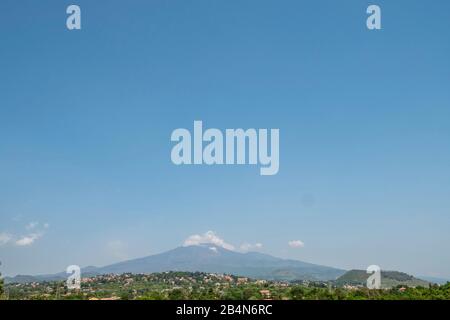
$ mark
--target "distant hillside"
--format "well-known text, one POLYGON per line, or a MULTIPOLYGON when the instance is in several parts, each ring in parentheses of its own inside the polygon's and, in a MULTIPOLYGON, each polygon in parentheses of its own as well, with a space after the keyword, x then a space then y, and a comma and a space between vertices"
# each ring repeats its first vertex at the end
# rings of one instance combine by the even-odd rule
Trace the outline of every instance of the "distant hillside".
POLYGON ((419 276, 419 278, 427 281, 431 283, 433 283, 441 285, 445 285, 446 283, 450 283, 450 279, 446 278, 433 277, 427 276, 419 276))
MULTIPOLYGON (((182 271, 218 273, 230 274, 258 279, 291 281, 296 280, 303 280, 320 281, 335 280, 346 272, 343 270, 304 262, 296 260, 290 260, 278 258, 265 254, 255 252, 243 253, 227 250, 223 248, 211 245, 181 247, 159 254, 137 259, 130 260, 99 268, 91 267, 82 270, 82 275, 136 273, 150 273, 170 271, 182 271)), ((50 280, 64 279, 68 276, 64 273, 32 277, 38 282, 50 280)), ((6 282, 21 282, 32 279, 25 276, 6 278, 6 282)))
MULTIPOLYGON (((429 286, 429 282, 419 279, 405 273, 396 271, 381 271, 381 284, 382 288, 391 288, 396 286, 401 285, 412 287, 416 287, 420 286, 425 287, 429 286)), ((370 275, 364 270, 350 270, 336 280, 335 284, 339 286, 347 285, 360 286, 365 286, 367 280, 370 275)))
MULTIPOLYGON (((40 282, 59 281, 63 281, 67 279, 68 275, 64 272, 54 274, 38 275, 31 276, 33 275, 17 275, 13 277, 5 277, 4 280, 6 284, 13 283, 30 283, 35 282, 39 283, 40 282)), ((94 276, 99 274, 96 271, 98 268, 90 266, 83 269, 83 276, 87 277, 88 276, 94 276)))
POLYGON ((39 282, 39 280, 37 277, 26 275, 18 275, 14 277, 5 277, 4 280, 6 284, 14 282, 15 283, 26 283, 39 282))

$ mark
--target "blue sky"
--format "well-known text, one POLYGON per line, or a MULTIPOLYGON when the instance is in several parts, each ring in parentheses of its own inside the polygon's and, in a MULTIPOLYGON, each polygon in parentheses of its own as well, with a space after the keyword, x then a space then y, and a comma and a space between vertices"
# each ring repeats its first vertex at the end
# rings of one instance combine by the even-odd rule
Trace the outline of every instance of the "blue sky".
POLYGON ((211 230, 233 246, 261 243, 263 252, 343 268, 365 268, 371 264, 415 274, 450 278, 450 58, 450 3, 446 1, 253 1, 136 1, 21 1, 3 0, 0 4, 0 232, 0 272, 7 275, 62 272, 68 265, 100 265, 160 252, 182 245, 185 238, 211 230), (280 128, 280 172, 275 176, 260 176, 258 166, 174 166, 170 160, 171 132, 178 127, 192 129, 194 120, 202 120, 207 128, 280 128), (82 9, 82 31, 68 31, 65 26, 67 5, 77 3, 82 9), (366 7, 377 3, 382 9, 382 31, 366 30, 366 7), (302 240, 304 247, 295 249, 287 245, 291 240, 302 240))

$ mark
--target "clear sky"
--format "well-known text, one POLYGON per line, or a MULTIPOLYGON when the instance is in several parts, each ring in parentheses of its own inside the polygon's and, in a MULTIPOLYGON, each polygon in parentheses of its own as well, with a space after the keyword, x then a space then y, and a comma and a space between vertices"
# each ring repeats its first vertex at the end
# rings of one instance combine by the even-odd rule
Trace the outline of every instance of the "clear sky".
POLYGON ((99 266, 129 258, 157 253, 182 245, 186 237, 211 231, 238 249, 242 244, 262 243, 261 252, 342 268, 365 268, 370 264, 420 275, 450 277, 450 2, 446 0, 370 1, 229 0, 69 1, 1 0, 0 5, 0 219, 0 270, 4 275, 49 273, 61 271, 71 264, 99 266), (170 160, 171 132, 178 127, 192 129, 194 120, 202 120, 207 128, 280 128, 280 172, 274 176, 259 176, 259 166, 174 166, 170 160), (74 2, 82 9, 82 31, 66 30, 66 7, 74 2), (366 27, 367 5, 378 4, 382 10, 382 31, 369 31, 366 27), (287 245, 292 240, 301 240, 305 245, 287 245))

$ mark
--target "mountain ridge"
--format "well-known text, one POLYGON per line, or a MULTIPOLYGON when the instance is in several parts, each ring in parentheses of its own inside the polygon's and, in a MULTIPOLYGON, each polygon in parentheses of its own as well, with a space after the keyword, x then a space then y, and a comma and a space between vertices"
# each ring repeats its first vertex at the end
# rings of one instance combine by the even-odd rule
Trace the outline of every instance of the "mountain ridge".
MULTIPOLYGON (((233 274, 256 279, 288 281, 297 280, 325 281, 334 280, 345 273, 345 270, 296 260, 279 258, 264 253, 254 252, 242 253, 225 249, 218 246, 207 244, 178 247, 162 253, 124 261, 101 267, 91 267, 82 268, 82 276, 93 276, 101 274, 146 273, 173 271, 197 271, 201 272, 233 274)), ((9 283, 19 281, 32 280, 36 282, 64 280, 68 275, 64 272, 54 274, 33 276, 19 275, 12 277, 6 277, 5 281, 9 283)))

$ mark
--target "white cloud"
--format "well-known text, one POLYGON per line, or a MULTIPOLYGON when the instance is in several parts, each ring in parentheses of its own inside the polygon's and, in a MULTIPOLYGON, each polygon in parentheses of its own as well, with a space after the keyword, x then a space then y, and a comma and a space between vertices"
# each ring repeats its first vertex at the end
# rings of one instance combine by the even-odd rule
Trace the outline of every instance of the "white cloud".
POLYGON ((288 244, 291 248, 302 248, 304 247, 304 243, 300 240, 291 240, 293 241, 289 241, 288 244))
POLYGON ((5 245, 11 241, 12 237, 10 234, 6 233, 0 233, 0 246, 5 245))
POLYGON ((19 246, 28 246, 32 244, 37 240, 42 237, 43 234, 41 233, 35 233, 25 236, 22 237, 16 241, 15 242, 16 245, 19 246))
POLYGON ((234 246, 225 242, 224 240, 219 237, 212 231, 209 231, 202 235, 197 234, 189 236, 184 242, 183 246, 192 246, 204 244, 212 244, 218 246, 216 247, 221 247, 228 250, 234 250, 234 246))
POLYGON ((260 243, 251 244, 249 243, 244 243, 240 246, 240 250, 246 252, 252 251, 256 251, 262 249, 263 245, 260 243))

